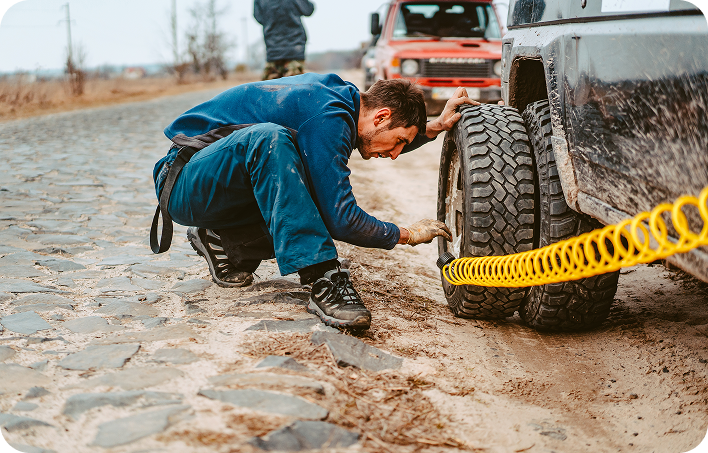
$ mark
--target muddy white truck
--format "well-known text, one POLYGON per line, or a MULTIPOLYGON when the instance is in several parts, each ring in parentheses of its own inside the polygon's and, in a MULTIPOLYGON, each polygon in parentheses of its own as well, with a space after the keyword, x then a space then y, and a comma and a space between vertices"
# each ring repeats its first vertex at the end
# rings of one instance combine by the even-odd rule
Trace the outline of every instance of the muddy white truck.
MULTIPOLYGON (((686 194, 696 196, 708 183, 708 29, 704 15, 693 4, 678 0, 648 0, 641 2, 611 0, 512 0, 509 5, 508 32, 503 39, 501 86, 504 105, 485 105, 465 108, 457 126, 445 138, 441 159, 437 216, 452 228, 453 242, 439 241, 439 253, 450 252, 456 257, 503 255, 535 249, 633 216, 686 194)), ((499 288, 450 284, 442 278, 450 310, 459 317, 490 319, 511 317, 516 311, 528 325, 541 330, 570 331, 592 328, 606 320, 617 288, 619 271, 579 280, 524 288, 499 288)), ((708 248, 702 247, 687 253, 674 255, 666 261, 708 283, 708 248)), ((696 209, 685 212, 693 231, 699 231, 703 224, 696 209)))

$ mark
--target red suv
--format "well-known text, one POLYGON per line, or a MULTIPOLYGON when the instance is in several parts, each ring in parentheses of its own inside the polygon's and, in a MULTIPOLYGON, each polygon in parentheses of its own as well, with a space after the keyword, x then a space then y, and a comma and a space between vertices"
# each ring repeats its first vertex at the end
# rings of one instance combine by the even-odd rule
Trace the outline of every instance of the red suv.
POLYGON ((496 102, 501 99, 501 33, 495 10, 491 0, 460 1, 437 0, 433 1, 409 0, 392 0, 382 22, 379 13, 371 14, 371 32, 377 39, 375 49, 375 79, 408 78, 424 89, 429 116, 439 114, 458 86, 466 87, 470 98, 484 102, 496 102))

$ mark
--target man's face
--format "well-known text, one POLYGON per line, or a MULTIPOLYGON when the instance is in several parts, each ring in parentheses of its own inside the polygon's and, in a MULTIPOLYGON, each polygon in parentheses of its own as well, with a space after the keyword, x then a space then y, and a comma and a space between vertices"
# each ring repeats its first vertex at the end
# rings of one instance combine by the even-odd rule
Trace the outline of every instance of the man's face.
POLYGON ((386 120, 368 128, 364 128, 357 137, 357 147, 362 157, 366 160, 373 158, 390 158, 394 160, 399 156, 402 151, 404 146, 408 144, 416 137, 419 129, 415 126, 411 126, 407 128, 401 127, 390 129, 388 127, 390 120, 386 120))

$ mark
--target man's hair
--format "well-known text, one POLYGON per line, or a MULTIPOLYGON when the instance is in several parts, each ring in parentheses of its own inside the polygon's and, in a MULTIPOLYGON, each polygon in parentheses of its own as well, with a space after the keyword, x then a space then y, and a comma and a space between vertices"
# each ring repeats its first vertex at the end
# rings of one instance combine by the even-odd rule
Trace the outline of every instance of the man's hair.
POLYGON ((391 120, 389 128, 417 126, 419 134, 425 134, 427 117, 423 91, 417 86, 408 80, 404 79, 393 79, 389 80, 379 80, 365 92, 360 93, 362 106, 369 111, 387 107, 391 109, 391 120))

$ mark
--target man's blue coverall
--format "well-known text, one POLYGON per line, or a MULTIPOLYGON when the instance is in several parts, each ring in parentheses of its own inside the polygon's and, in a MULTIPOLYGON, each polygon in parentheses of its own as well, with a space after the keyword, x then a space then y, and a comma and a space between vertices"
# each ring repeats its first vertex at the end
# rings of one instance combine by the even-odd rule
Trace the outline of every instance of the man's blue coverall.
MULTIPOLYGON (((394 224, 377 220, 358 207, 351 188, 347 163, 356 144, 360 97, 357 87, 333 74, 309 74, 236 86, 185 112, 165 129, 165 135, 178 146, 204 147, 184 166, 171 194, 168 210, 174 221, 183 225, 214 229, 259 225, 269 234, 281 274, 285 275, 338 257, 332 238, 359 246, 392 249, 399 240, 400 231, 394 224), (231 125, 256 124, 233 132, 231 125), (296 131, 296 138, 288 128, 296 131)), ((155 166, 154 175, 158 199, 170 164, 179 150, 174 146, 155 166)), ((429 140, 423 134, 419 136, 403 150, 408 152, 429 140)))

